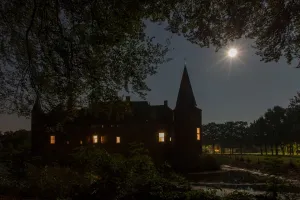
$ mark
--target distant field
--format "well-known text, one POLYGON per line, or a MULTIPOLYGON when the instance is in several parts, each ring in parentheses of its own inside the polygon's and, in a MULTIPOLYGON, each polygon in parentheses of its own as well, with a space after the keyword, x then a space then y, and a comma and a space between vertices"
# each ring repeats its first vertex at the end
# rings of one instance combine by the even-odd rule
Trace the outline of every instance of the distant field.
POLYGON ((231 155, 227 154, 216 154, 212 156, 216 158, 216 159, 219 164, 234 166, 243 168, 259 170, 273 174, 276 173, 282 174, 282 175, 295 178, 300 180, 300 156, 281 156, 283 155, 275 156, 270 155, 242 154, 244 155, 236 154, 231 155))
MULTIPOLYGON (((221 153, 216 153, 216 155, 251 155, 264 156, 276 156, 274 153, 274 155, 270 154, 272 153, 270 152, 269 151, 267 155, 265 155, 265 153, 262 155, 260 155, 262 154, 258 152, 256 153, 245 153, 241 154, 239 153, 235 153, 231 154, 227 153, 219 154, 221 153)), ((296 156, 300 157, 300 154, 296 155, 298 154, 291 155, 287 154, 283 155, 283 154, 278 152, 278 156, 284 156, 288 157, 292 156, 296 156)))
POLYGON ((284 162, 282 163, 290 163, 292 161, 293 163, 298 164, 300 165, 300 156, 295 155, 293 156, 281 155, 275 156, 269 155, 251 154, 246 154, 242 155, 233 155, 233 157, 245 158, 243 159, 246 160, 248 159, 252 161, 252 162, 263 161, 261 162, 267 161, 273 159, 278 159, 282 161, 284 162))

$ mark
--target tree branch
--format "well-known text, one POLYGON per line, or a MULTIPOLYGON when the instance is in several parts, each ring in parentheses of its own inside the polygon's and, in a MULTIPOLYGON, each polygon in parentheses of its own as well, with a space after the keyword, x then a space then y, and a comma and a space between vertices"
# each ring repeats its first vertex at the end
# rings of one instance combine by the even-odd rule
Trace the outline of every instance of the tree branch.
MULTIPOLYGON (((28 64, 27 68, 32 72, 29 75, 31 83, 32 88, 35 90, 36 95, 38 95, 38 91, 36 87, 34 81, 35 71, 32 67, 31 64, 32 64, 32 60, 31 53, 29 47, 29 34, 31 30, 33 25, 36 12, 37 8, 36 0, 33 0, 34 4, 34 6, 33 11, 31 15, 31 19, 28 27, 26 31, 25 42, 26 40, 26 45, 28 60, 28 64)), ((27 69, 26 71, 25 75, 27 73, 27 69)))

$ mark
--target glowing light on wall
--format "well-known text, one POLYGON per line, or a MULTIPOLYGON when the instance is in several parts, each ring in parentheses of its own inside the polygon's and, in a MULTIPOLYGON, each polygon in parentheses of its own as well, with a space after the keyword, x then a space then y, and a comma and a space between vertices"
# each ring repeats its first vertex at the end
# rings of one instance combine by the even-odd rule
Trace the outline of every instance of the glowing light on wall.
POLYGON ((164 142, 165 140, 165 133, 161 132, 159 134, 159 142, 164 142))

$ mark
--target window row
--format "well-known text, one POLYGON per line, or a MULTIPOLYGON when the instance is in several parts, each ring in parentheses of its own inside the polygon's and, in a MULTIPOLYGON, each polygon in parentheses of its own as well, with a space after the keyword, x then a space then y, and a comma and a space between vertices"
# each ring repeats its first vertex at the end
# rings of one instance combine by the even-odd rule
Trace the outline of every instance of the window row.
MULTIPOLYGON (((158 135, 158 142, 161 143, 165 142, 165 133, 163 132, 159 132, 158 135)), ((196 131, 196 138, 198 141, 201 140, 201 135, 200 135, 201 133, 200 128, 197 128, 196 131)), ((99 141, 98 135, 93 135, 92 138, 92 142, 93 144, 97 144, 99 141)), ((50 137, 50 144, 55 144, 55 137, 56 136, 52 135, 50 137)), ((103 144, 106 142, 106 137, 104 136, 100 136, 100 143, 103 144)), ((121 138, 120 136, 116 136, 116 142, 117 144, 121 143, 121 138)), ((80 144, 83 144, 83 142, 81 139, 80 144)), ((169 140, 172 141, 172 139, 170 136, 169 140)), ((67 141, 67 144, 69 144, 69 141, 67 141)))
MULTIPOLYGON (((98 142, 98 135, 93 135, 92 138, 92 142, 93 144, 97 144, 98 142)), ((104 144, 106 141, 106 137, 104 136, 100 136, 100 143, 104 144)), ((121 143, 121 139, 120 136, 116 136, 116 141, 117 145, 119 143, 121 143)))
MULTIPOLYGON (((97 144, 98 142, 98 135, 93 135, 92 138, 92 142, 93 144, 97 144)), ((50 138, 50 144, 54 144, 56 143, 56 139, 54 135, 51 135, 50 138)), ((100 136, 100 141, 102 144, 106 142, 106 137, 104 136, 100 136)), ((116 137, 116 142, 117 144, 121 143, 121 137, 119 136, 116 137)), ((83 143, 83 142, 81 139, 80 142, 81 146, 83 143)), ((69 144, 70 142, 68 141, 65 143, 69 144)))

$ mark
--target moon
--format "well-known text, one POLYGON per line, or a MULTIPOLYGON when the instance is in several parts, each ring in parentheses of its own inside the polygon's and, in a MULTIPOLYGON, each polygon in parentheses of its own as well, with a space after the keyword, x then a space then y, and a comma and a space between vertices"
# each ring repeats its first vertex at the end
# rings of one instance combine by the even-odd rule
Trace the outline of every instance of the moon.
POLYGON ((229 48, 228 55, 231 59, 232 58, 236 57, 238 53, 237 49, 235 48, 231 48, 230 50, 229 48))

